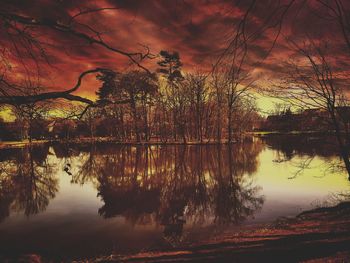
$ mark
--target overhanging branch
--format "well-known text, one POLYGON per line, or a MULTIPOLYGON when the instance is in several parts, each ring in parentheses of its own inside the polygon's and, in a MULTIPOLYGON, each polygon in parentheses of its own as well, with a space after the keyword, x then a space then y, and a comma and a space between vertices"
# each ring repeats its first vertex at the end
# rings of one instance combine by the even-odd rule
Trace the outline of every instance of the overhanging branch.
MULTIPOLYGON (((153 58, 153 54, 150 54, 149 49, 146 49, 146 53, 136 52, 127 52, 116 48, 112 46, 107 43, 100 37, 95 37, 86 33, 77 30, 73 27, 71 23, 65 24, 58 21, 53 20, 49 19, 38 19, 17 14, 6 12, 0 10, 0 16, 3 20, 5 24, 10 25, 20 31, 17 27, 18 23, 23 26, 46 27, 58 32, 65 33, 86 41, 90 44, 94 44, 105 48, 113 52, 120 54, 129 58, 131 62, 135 64, 142 69, 149 73, 151 72, 147 68, 139 63, 146 58, 153 58)), ((106 9, 104 8, 100 9, 94 10, 92 11, 100 11, 106 9)), ((97 31, 93 31, 95 35, 97 31)))
POLYGON ((71 88, 67 90, 61 91, 44 92, 44 93, 29 95, 16 95, 0 96, 0 104, 6 104, 18 106, 20 105, 36 103, 40 101, 56 99, 65 99, 71 101, 75 101, 84 103, 90 105, 94 105, 95 102, 87 98, 76 95, 70 94, 78 90, 81 85, 82 81, 84 77, 90 74, 97 73, 102 73, 110 70, 101 68, 95 68, 97 69, 88 70, 80 74, 78 78, 77 83, 71 88))

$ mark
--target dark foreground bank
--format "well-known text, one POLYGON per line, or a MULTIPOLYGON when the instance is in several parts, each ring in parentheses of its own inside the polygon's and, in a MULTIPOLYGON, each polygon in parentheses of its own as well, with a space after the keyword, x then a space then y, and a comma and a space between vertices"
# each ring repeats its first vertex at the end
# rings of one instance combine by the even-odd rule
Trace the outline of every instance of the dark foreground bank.
MULTIPOLYGON (((256 226, 254 227, 243 227, 235 235, 223 236, 214 240, 209 240, 186 247, 163 251, 152 251, 131 255, 112 255, 93 259, 73 262, 196 262, 314 262, 350 262, 350 202, 344 202, 333 207, 316 209, 304 212, 293 218, 281 218, 270 224, 256 226)), ((34 262, 39 263, 47 261, 37 255, 27 255, 16 259, 10 260, 6 262, 34 262)))
POLYGON ((320 208, 304 212, 293 218, 282 218, 269 225, 262 225, 252 228, 243 228, 239 232, 232 236, 225 236, 219 239, 205 242, 186 247, 165 251, 154 251, 125 256, 114 255, 93 260, 90 262, 326 262, 350 262, 350 202, 345 202, 336 206, 328 208, 320 208))

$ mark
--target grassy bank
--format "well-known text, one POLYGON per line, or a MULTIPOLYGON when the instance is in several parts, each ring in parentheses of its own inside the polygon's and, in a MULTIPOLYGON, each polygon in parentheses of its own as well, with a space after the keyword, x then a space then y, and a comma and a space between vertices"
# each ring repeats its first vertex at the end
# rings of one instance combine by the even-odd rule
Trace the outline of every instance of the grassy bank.
MULTIPOLYGON (((112 143, 122 145, 207 145, 224 144, 228 144, 228 140, 222 140, 219 142, 213 138, 209 140, 208 139, 201 141, 195 141, 191 140, 184 142, 182 140, 178 141, 169 140, 165 141, 161 141, 157 139, 152 139, 148 141, 143 141, 139 142, 133 141, 121 141, 111 137, 96 137, 92 138, 88 137, 83 138, 65 139, 53 139, 33 140, 30 144, 29 140, 17 141, 0 141, 0 149, 9 148, 17 148, 26 146, 31 144, 34 145, 38 145, 50 142, 53 143, 100 143, 98 142, 112 143)), ((306 131, 302 132, 298 131, 288 131, 284 132, 278 131, 259 131, 257 132, 247 132, 239 136, 230 143, 236 143, 243 138, 247 136, 252 136, 287 135, 306 135, 323 136, 334 135, 330 132, 306 131)))
POLYGON ((334 135, 334 132, 330 131, 290 131, 255 131, 253 132, 248 132, 247 134, 259 136, 276 135, 308 135, 325 136, 334 135))
POLYGON ((42 144, 47 143, 50 141, 48 140, 34 140, 31 142, 28 141, 28 140, 25 140, 21 141, 1 141, 0 144, 0 149, 13 148, 19 148, 24 147, 31 144, 32 145, 38 145, 42 144))
MULTIPOLYGON (((187 141, 186 143, 182 141, 162 141, 154 140, 137 142, 135 141, 118 141, 113 138, 99 137, 94 138, 84 138, 64 140, 34 140, 30 143, 28 140, 20 141, 6 141, 0 142, 0 149, 11 148, 18 148, 30 145, 38 145, 48 143, 107 143, 111 143, 121 145, 207 145, 224 144, 228 144, 228 141, 224 140, 218 142, 214 140, 192 141, 187 141)), ((235 143, 238 141, 234 141, 230 143, 235 143)))

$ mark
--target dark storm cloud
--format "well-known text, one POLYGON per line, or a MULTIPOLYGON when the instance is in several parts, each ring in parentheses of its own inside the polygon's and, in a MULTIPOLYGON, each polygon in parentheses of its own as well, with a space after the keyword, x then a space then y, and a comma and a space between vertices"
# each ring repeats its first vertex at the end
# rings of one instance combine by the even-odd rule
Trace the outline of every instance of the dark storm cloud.
MULTIPOLYGON (((235 27, 242 17, 252 1, 204 1, 196 0, 192 1, 184 0, 171 1, 159 0, 150 1, 138 0, 97 0, 93 1, 53 0, 38 0, 34 1, 20 0, 3 0, 0 9, 16 12, 30 17, 67 22, 74 13, 91 8, 114 7, 118 10, 108 10, 82 16, 77 20, 82 24, 88 25, 102 33, 101 37, 111 46, 128 51, 144 51, 140 44, 147 45, 155 55, 162 49, 179 51, 186 70, 200 67, 209 70, 211 65, 226 46, 232 38, 235 27)), ((249 45, 249 56, 248 61, 252 67, 256 67, 267 77, 273 77, 279 71, 283 70, 283 62, 295 56, 289 47, 288 38, 298 43, 302 43, 306 37, 319 41, 331 40, 333 56, 342 57, 344 52, 344 42, 336 21, 323 19, 327 14, 315 1, 296 1, 283 19, 280 35, 273 49, 269 52, 279 31, 278 19, 281 15, 282 10, 278 5, 282 7, 290 2, 286 0, 280 1, 258 1, 250 14, 246 28, 248 33, 257 32, 263 23, 269 23, 268 29, 258 34, 249 45)), ((52 71, 53 84, 58 82, 72 84, 81 71, 97 66, 104 67, 109 67, 122 71, 129 65, 128 59, 120 55, 114 54, 101 47, 91 45, 71 35, 56 33, 43 28, 44 38, 51 44, 48 46, 51 62, 62 71, 52 71)), ((156 61, 152 60, 144 64, 151 69, 156 69, 156 61)), ((344 59, 335 63, 337 69, 341 69, 346 63, 344 59)), ((90 33, 87 27, 78 26, 79 30, 90 33)), ((91 90, 97 90, 94 85, 91 90)))

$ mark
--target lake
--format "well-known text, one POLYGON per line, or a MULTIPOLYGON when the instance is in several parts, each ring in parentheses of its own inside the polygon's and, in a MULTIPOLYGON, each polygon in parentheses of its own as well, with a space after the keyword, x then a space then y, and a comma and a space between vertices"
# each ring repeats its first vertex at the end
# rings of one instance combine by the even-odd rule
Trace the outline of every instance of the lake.
POLYGON ((304 210, 339 200, 350 192, 350 184, 345 173, 340 168, 334 138, 326 138, 278 135, 270 135, 262 137, 247 137, 242 142, 230 145, 168 145, 134 146, 103 143, 91 144, 46 144, 39 146, 0 150, 0 260, 30 253, 40 254, 46 259, 63 260, 91 258, 101 255, 132 253, 153 249, 169 248, 224 236, 235 232, 242 225, 250 225, 269 222, 281 216, 294 216, 304 210))

